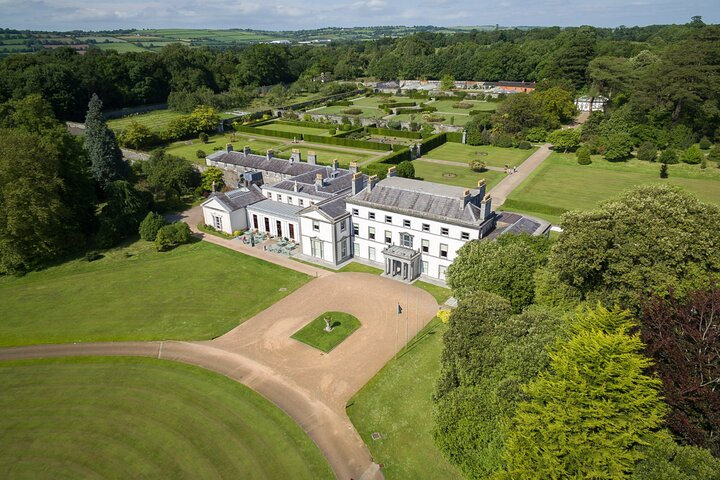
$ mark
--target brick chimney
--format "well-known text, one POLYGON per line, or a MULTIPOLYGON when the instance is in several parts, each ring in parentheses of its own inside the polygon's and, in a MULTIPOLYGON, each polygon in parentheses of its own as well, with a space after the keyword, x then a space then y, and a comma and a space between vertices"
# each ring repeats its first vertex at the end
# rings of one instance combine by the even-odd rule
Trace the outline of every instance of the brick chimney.
POLYGON ((227 143, 226 146, 226 152, 228 152, 228 153, 233 151, 233 145, 231 143, 227 143))
POLYGON ((387 177, 396 177, 397 175, 397 170, 395 166, 391 166, 393 167, 388 168, 387 175, 387 177))
POLYGON ((363 174, 359 173, 355 172, 357 173, 353 173, 352 180, 352 194, 355 195, 361 191, 363 187, 363 183, 364 178, 363 174))
POLYGON ((378 182, 378 178, 377 175, 373 175, 369 177, 368 185, 369 187, 369 189, 371 192, 378 182))
POLYGON ((358 173, 358 166, 357 162, 351 162, 349 165, 349 171, 354 174, 357 173, 358 173))
POLYGON ((317 156, 315 151, 308 151, 308 164, 310 164, 315 165, 317 162, 317 156))
POLYGON ((250 154, 251 154, 251 150, 250 146, 244 146, 243 148, 243 152, 246 156, 250 154))
POLYGON ((269 160, 274 158, 274 151, 272 149, 268 149, 266 153, 266 158, 269 160))
POLYGON ((334 159, 332 162, 332 170, 334 171, 338 170, 339 166, 339 163, 337 159, 334 159))
POLYGON ((483 198, 480 205, 482 216, 483 214, 483 219, 485 219, 489 217, 491 213, 492 209, 491 195, 487 194, 483 197, 483 198))
POLYGON ((295 161, 300 162, 302 161, 301 156, 301 151, 298 149, 292 149, 292 153, 291 158, 295 161))
POLYGON ((478 179, 477 187, 479 191, 477 195, 480 199, 484 198, 486 191, 486 183, 485 179, 480 179, 479 181, 478 179))
POLYGON ((469 189, 465 189, 462 196, 463 200, 463 203, 462 208, 464 209, 467 204, 470 203, 472 197, 469 189))
POLYGON ((319 188, 323 186, 324 182, 323 181, 323 177, 321 173, 317 173, 315 179, 315 186, 319 188))

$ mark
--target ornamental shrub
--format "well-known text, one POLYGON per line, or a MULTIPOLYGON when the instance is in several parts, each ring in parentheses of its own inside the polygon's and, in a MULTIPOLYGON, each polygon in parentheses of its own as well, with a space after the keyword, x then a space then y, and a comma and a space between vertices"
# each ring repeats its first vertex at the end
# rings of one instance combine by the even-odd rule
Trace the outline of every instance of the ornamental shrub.
POLYGON ((343 112, 344 114, 349 115, 359 115, 363 113, 362 109, 356 108, 350 108, 348 109, 344 109, 343 112))
POLYGON ((703 150, 707 150, 713 145, 707 137, 703 137, 700 141, 699 144, 699 148, 703 150))
POLYGON ((198 137, 200 141, 204 143, 208 143, 209 138, 207 133, 203 132, 201 132, 198 137))
POLYGON ((517 149, 528 150, 532 148, 532 147, 531 143, 527 141, 521 141, 518 145, 517 149))
POLYGON ((648 140, 641 143, 637 151, 637 157, 639 160, 648 161, 654 162, 657 157, 657 149, 655 145, 652 141, 648 140))
POLYGON ((189 242, 191 237, 191 232, 189 226, 183 222, 177 222, 164 226, 158 230, 155 240, 156 249, 159 251, 167 251, 179 245, 184 244, 189 242))
POLYGON ((165 221, 162 215, 151 211, 147 215, 141 223, 139 227, 139 233, 141 238, 146 241, 155 241, 159 230, 165 226, 165 221))
POLYGON ((204 150, 200 149, 196 151, 196 157, 200 159, 201 159, 206 157, 206 153, 204 150))
POLYGON ((674 149, 667 149, 662 151, 659 158, 659 161, 664 164, 678 164, 678 156, 674 149))
POLYGON ((699 147, 695 145, 692 145, 683 153, 682 158, 683 162, 690 164, 699 164, 704 156, 699 147))
POLYGON ((415 177, 415 171, 413 163, 410 161, 406 160, 401 162, 397 166, 397 174, 401 177, 407 178, 411 178, 411 179, 415 177))
POLYGON ((583 146, 578 149, 576 153, 577 163, 581 165, 588 165, 592 163, 589 147, 583 146))

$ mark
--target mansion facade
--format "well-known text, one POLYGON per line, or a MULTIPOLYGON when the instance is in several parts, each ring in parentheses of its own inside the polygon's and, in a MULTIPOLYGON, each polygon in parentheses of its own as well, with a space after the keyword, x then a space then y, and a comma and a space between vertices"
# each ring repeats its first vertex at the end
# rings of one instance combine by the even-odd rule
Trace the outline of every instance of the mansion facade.
POLYGON ((422 277, 444 283, 446 271, 463 245, 468 241, 491 238, 506 232, 546 234, 549 228, 548 223, 514 214, 495 213, 483 179, 474 190, 399 177, 392 166, 383 180, 359 172, 356 164, 352 163, 348 169, 340 168, 336 160, 329 166, 316 164, 314 152, 308 152, 308 160, 303 162, 299 150, 294 150, 289 160, 275 158, 270 150, 266 156, 252 154, 247 148, 237 153, 229 146, 227 150, 216 152, 206 158, 207 165, 222 168, 231 184, 237 182, 238 188, 225 193, 213 193, 202 205, 205 224, 227 233, 250 229, 291 240, 299 244, 301 259, 336 268, 352 259, 382 268, 387 276, 410 282, 422 277))

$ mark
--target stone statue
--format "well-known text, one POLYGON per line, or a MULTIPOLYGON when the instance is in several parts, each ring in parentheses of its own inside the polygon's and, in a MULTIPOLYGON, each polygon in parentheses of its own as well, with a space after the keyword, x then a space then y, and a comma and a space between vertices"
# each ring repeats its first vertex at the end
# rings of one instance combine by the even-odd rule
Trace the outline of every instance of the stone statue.
POLYGON ((332 317, 325 317, 324 320, 326 325, 323 331, 330 332, 332 331, 331 318, 332 317))

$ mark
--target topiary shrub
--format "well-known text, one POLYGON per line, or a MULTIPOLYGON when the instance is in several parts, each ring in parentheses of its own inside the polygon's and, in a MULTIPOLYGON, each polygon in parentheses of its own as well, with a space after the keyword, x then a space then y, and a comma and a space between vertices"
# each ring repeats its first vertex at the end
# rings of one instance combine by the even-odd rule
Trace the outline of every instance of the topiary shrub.
POLYGON ((583 146, 578 149, 576 153, 577 163, 581 165, 588 165, 592 163, 590 152, 588 147, 583 146))
POLYGON ((399 163, 396 168, 397 169, 397 173, 400 177, 409 178, 415 178, 415 171, 413 163, 410 161, 406 160, 399 163))
POLYGON ((155 240, 156 249, 159 251, 166 251, 182 244, 188 243, 191 237, 191 232, 189 226, 183 222, 176 222, 172 224, 164 226, 158 230, 155 240))
POLYGON ((518 149, 527 150, 531 149, 532 147, 531 143, 527 141, 520 141, 517 147, 518 149))
POLYGON ((196 151, 196 157, 201 159, 206 157, 206 153, 204 150, 200 149, 196 151))
POLYGON ((349 115, 359 115, 363 113, 362 109, 356 108, 350 108, 348 109, 344 109, 343 112, 344 114, 349 115))
POLYGON ((140 224, 139 229, 139 233, 141 238, 146 241, 155 241, 159 230, 165 226, 165 221, 162 215, 155 212, 149 212, 140 224))
POLYGON ((208 143, 209 138, 207 133, 203 132, 201 132, 198 137, 200 141, 204 143, 208 143))
POLYGON ((473 107, 473 104, 470 102, 464 102, 460 101, 462 102, 457 102, 452 105, 453 108, 460 109, 469 109, 473 107))
POLYGON ((469 165, 470 169, 476 172, 483 172, 487 169, 486 163, 482 161, 477 159, 474 159, 469 161, 469 165))

